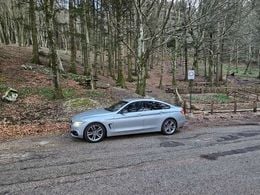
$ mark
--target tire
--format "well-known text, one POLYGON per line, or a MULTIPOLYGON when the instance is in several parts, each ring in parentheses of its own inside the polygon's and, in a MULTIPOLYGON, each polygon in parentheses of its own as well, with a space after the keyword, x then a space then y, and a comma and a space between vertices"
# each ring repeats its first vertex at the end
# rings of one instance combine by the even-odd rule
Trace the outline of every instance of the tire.
POLYGON ((176 120, 172 118, 169 118, 165 120, 162 124, 161 130, 163 134, 167 135, 171 135, 175 132, 177 128, 177 124, 176 120))
POLYGON ((103 140, 106 134, 106 130, 104 126, 100 123, 92 123, 90 124, 85 128, 84 133, 84 139, 89 142, 92 143, 94 143, 99 142, 103 140))

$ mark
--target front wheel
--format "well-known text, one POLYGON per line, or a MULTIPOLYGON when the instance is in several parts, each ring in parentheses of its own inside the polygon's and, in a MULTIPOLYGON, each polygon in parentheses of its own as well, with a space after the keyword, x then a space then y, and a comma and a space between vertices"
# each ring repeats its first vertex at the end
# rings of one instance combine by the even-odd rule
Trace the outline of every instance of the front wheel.
POLYGON ((86 128, 84 132, 84 136, 85 140, 89 142, 94 143, 101 141, 105 136, 105 132, 106 132, 105 128, 102 124, 98 123, 92 123, 90 124, 86 127, 86 128))
POLYGON ((167 135, 171 135, 176 131, 177 127, 177 123, 175 119, 169 118, 165 120, 162 125, 161 130, 163 134, 167 135))

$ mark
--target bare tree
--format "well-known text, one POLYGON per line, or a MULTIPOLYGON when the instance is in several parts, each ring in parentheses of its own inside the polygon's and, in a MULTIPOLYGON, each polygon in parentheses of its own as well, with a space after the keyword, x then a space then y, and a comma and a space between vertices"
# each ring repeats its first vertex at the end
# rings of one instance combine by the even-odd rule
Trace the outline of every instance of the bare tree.
POLYGON ((134 4, 136 12, 137 38, 138 36, 137 43, 137 52, 136 56, 137 66, 137 81, 136 92, 141 95, 145 97, 146 81, 146 75, 147 63, 151 53, 156 47, 156 42, 161 36, 164 30, 169 19, 170 14, 173 4, 174 0, 169 3, 166 1, 159 1, 161 2, 155 0, 151 1, 143 0, 134 0, 134 4), (161 11, 164 7, 168 11, 161 17, 161 11))
POLYGON ((70 54, 71 52, 70 61, 70 72, 75 73, 76 73, 76 47, 75 36, 76 32, 75 21, 75 0, 69 0, 69 23, 70 41, 70 54))
POLYGON ((38 43, 38 39, 37 26, 36 22, 35 7, 35 0, 30 0, 29 3, 29 9, 30 19, 30 23, 32 35, 33 51, 33 53, 32 62, 38 64, 39 62, 39 58, 38 43))
POLYGON ((53 76, 54 94, 54 98, 56 99, 63 98, 62 90, 61 87, 59 79, 59 71, 57 59, 57 51, 55 38, 54 33, 55 35, 55 0, 44 0, 44 5, 43 3, 44 8, 45 18, 46 25, 48 38, 48 43, 50 54, 50 62, 52 70, 53 76))

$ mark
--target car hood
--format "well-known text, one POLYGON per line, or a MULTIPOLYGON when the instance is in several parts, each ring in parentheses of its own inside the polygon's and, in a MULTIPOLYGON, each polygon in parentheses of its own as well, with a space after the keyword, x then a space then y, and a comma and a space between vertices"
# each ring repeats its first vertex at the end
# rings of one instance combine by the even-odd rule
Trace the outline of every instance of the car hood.
POLYGON ((103 109, 95 109, 84 112, 78 114, 73 116, 72 119, 72 121, 82 121, 88 118, 92 117, 101 116, 111 113, 111 112, 106 110, 102 108, 103 109))

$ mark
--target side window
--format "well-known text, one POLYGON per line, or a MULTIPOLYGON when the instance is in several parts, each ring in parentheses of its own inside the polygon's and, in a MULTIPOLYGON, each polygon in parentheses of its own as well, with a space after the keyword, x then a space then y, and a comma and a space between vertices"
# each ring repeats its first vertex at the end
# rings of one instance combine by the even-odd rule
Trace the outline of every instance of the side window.
POLYGON ((153 104, 152 109, 155 110, 168 109, 171 107, 163 103, 159 102, 153 102, 153 104))
POLYGON ((162 108, 159 102, 153 102, 153 110, 158 110, 162 109, 162 108))
POLYGON ((135 102, 130 104, 123 110, 126 112, 137 112, 142 110, 143 109, 142 104, 142 102, 135 102))
POLYGON ((168 105, 163 103, 159 103, 161 107, 161 109, 169 109, 171 107, 168 105))
POLYGON ((143 102, 143 110, 146 111, 153 110, 153 102, 152 102, 147 101, 143 102))

